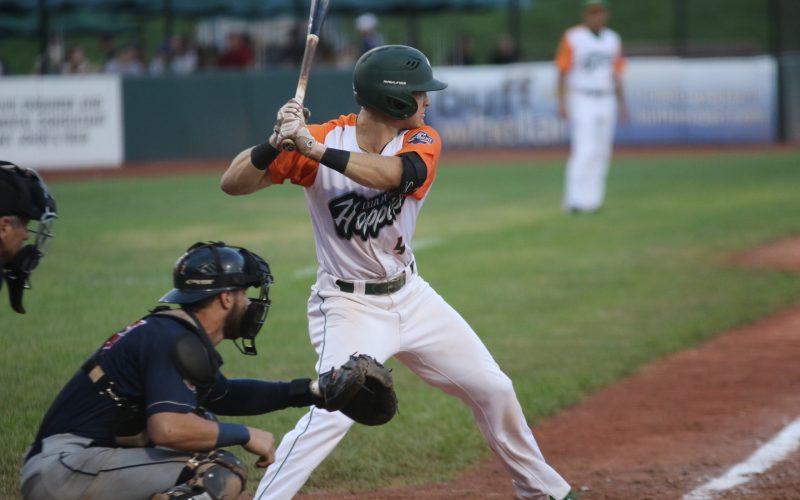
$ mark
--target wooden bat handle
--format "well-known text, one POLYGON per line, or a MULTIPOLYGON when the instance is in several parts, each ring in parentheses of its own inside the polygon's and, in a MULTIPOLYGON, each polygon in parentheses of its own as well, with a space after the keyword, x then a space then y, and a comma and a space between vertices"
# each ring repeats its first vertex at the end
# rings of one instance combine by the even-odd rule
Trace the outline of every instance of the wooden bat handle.
MULTIPOLYGON (((302 105, 305 97, 311 67, 317 46, 319 42, 319 36, 315 34, 308 34, 307 37, 297 86, 295 95, 295 99, 302 105)), ((295 145, 291 139, 283 139, 281 143, 281 148, 285 151, 295 151, 295 145)))

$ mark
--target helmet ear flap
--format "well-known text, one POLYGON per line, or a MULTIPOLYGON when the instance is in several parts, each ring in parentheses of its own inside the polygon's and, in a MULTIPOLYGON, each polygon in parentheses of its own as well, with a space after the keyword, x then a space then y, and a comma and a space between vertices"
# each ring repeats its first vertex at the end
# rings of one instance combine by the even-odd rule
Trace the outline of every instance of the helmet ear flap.
POLYGON ((419 106, 413 97, 409 98, 405 96, 387 96, 385 98, 387 106, 390 116, 402 119, 407 118, 415 114, 419 106))

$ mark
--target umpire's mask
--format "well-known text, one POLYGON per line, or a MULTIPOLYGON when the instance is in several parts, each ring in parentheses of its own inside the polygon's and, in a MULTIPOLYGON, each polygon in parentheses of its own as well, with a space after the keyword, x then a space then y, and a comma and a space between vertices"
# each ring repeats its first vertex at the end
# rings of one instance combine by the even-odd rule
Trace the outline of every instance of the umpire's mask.
POLYGON ((22 247, 8 262, 4 262, 0 279, 0 287, 4 278, 8 283, 10 304, 15 312, 22 314, 26 313, 22 300, 24 290, 31 288, 30 277, 32 272, 38 265, 43 256, 48 242, 53 237, 52 226, 57 216, 55 200, 50 194, 44 182, 34 170, 20 167, 10 162, 0 161, 0 216, 12 216, 38 222, 37 228, 28 230, 35 235, 34 243, 22 247))
POLYGON ((211 297, 225 291, 245 289, 252 287, 260 288, 258 298, 249 298, 250 302, 242 317, 238 330, 238 335, 231 340, 241 339, 241 346, 235 342, 240 351, 248 355, 257 355, 255 339, 262 327, 270 308, 269 289, 274 280, 267 262, 258 255, 240 247, 229 246, 222 242, 198 242, 190 247, 185 254, 178 259, 173 271, 174 288, 165 294, 159 301, 183 305, 195 303, 211 297))

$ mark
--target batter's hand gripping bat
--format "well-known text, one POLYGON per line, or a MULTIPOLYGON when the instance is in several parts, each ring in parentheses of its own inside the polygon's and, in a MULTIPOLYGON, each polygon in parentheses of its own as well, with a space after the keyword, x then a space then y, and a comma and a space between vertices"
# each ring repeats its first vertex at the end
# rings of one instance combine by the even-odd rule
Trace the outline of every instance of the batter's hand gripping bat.
MULTIPOLYGON (((308 30, 306 41, 295 97, 302 106, 305 96, 311 67, 317 46, 319 42, 319 36, 328 8, 329 0, 312 0, 310 6, 308 30)), ((282 150, 293 151, 295 146, 291 139, 284 139, 281 143, 282 150)))

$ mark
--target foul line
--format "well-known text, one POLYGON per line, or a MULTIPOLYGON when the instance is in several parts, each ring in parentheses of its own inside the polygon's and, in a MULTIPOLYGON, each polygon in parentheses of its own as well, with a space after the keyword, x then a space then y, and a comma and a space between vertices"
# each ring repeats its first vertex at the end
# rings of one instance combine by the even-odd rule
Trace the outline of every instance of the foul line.
POLYGON ((714 493, 731 489, 747 482, 754 476, 766 471, 785 458, 800 446, 800 417, 787 426, 770 441, 765 444, 744 461, 732 467, 723 475, 708 482, 685 495, 682 500, 708 500, 714 497, 714 493))

